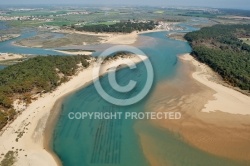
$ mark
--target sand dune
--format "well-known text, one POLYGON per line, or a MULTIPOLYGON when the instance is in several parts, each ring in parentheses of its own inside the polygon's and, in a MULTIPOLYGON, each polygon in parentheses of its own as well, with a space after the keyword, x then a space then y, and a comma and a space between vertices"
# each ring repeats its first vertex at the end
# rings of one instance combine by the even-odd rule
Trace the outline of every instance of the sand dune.
POLYGON ((197 71, 192 74, 193 78, 210 88, 216 91, 214 95, 214 99, 213 100, 209 100, 204 109, 202 109, 202 112, 209 112, 220 111, 229 113, 234 114, 250 115, 250 97, 243 94, 237 91, 212 81, 210 81, 212 70, 208 66, 197 61, 190 55, 188 54, 184 54, 186 55, 181 56, 182 59, 187 60, 192 62, 193 64, 197 69, 197 71))
MULTIPOLYGON (((54 105, 56 101, 65 95, 82 87, 92 81, 92 72, 95 66, 94 64, 86 69, 80 72, 75 76, 68 82, 63 84, 51 93, 44 94, 35 101, 30 104, 14 122, 7 126, 0 136, 0 152, 5 154, 9 151, 13 150, 14 151, 18 150, 18 153, 16 165, 20 165, 39 166, 52 166, 57 165, 55 160, 50 153, 47 152, 44 147, 44 132, 47 120, 54 105)), ((118 60, 106 62, 102 67, 100 75, 106 74, 109 69, 122 64, 126 58, 119 58, 118 60)), ((131 57, 131 60, 136 63, 143 61, 137 57, 131 57)), ((145 55, 143 58, 146 59, 145 55)))

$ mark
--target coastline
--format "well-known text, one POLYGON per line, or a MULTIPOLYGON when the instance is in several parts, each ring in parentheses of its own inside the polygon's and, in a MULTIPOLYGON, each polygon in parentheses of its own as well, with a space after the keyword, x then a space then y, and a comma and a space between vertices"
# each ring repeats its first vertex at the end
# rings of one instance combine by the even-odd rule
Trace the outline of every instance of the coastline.
POLYGON ((20 54, 16 54, 12 53, 14 54, 6 53, 0 53, 0 62, 5 61, 14 60, 21 59, 25 57, 25 55, 20 54))
POLYGON ((250 110, 249 112, 250 104, 250 97, 235 90, 231 88, 222 85, 215 80, 214 82, 213 77, 217 75, 211 68, 204 64, 199 62, 196 60, 189 54, 185 54, 181 56, 180 55, 180 59, 191 62, 196 68, 196 70, 192 75, 192 76, 195 80, 212 89, 216 92, 214 95, 214 100, 209 100, 208 102, 201 111, 202 112, 211 112, 220 111, 229 113, 233 114, 250 115, 250 110))
MULTIPOLYGON (((25 138, 29 139, 20 143, 25 145, 21 146, 17 143, 12 145, 13 147, 17 147, 26 151, 20 153, 24 156, 28 153, 28 159, 24 157, 18 159, 19 165, 28 163, 32 165, 32 164, 40 166, 36 163, 46 160, 50 161, 47 163, 39 163, 42 165, 60 165, 61 163, 58 158, 50 148, 50 141, 52 134, 53 130, 51 130, 52 126, 50 125, 55 125, 57 116, 57 112, 58 114, 60 109, 60 104, 66 96, 67 96, 81 88, 83 88, 93 81, 90 79, 84 83, 79 77, 83 71, 76 76, 72 79, 79 78, 81 84, 75 84, 69 88, 65 88, 64 90, 60 90, 57 94, 53 93, 44 96, 43 98, 50 96, 49 100, 42 99, 43 101, 47 101, 50 106, 43 107, 44 104, 41 105, 38 111, 33 112, 33 110, 31 109, 25 111, 23 121, 30 117, 29 116, 33 117, 33 113, 38 115, 38 117, 35 116, 33 120, 27 120, 23 125, 20 121, 14 125, 10 126, 11 134, 13 134, 20 129, 20 127, 24 126, 29 123, 33 125, 32 129, 29 128, 24 135, 25 138), (34 141, 33 136, 38 134, 41 138, 34 141), (29 149, 25 149, 26 145, 33 146, 28 144, 33 144, 34 146, 29 149), (36 146, 38 140, 40 146, 36 146), (44 127, 39 126, 41 122, 44 127), (30 112, 29 114, 25 114, 25 112, 30 112), (53 95, 57 96, 54 99, 53 95), (36 154, 32 156, 33 153, 37 153, 36 154), (38 131, 36 134, 36 129, 38 131)), ((189 55, 184 55, 184 56, 179 57, 187 62, 192 62, 194 66, 197 70, 190 75, 195 79, 195 81, 200 83, 207 87, 213 89, 213 97, 204 99, 204 105, 202 107, 206 106, 206 108, 202 108, 201 112, 196 115, 204 121, 204 117, 203 115, 212 114, 212 117, 216 117, 220 112, 224 112, 244 115, 246 111, 230 108, 233 110, 230 111, 223 109, 218 112, 214 110, 212 106, 214 101, 221 101, 222 104, 223 95, 216 97, 216 94, 221 93, 221 91, 216 92, 216 86, 210 84, 211 81, 206 77, 204 77, 204 72, 210 68, 203 65, 194 59, 189 55), (202 116, 199 115, 203 113, 202 116)), ((33 109, 37 109, 38 105, 34 105, 33 109)), ((188 71, 184 74, 189 74, 192 72, 188 71)), ((0 135, 0 141, 4 140, 0 135)), ((113 62, 107 64, 112 66, 113 62)), ((234 98, 234 100, 238 101, 238 98, 234 98)), ((3 150, 2 146, 0 146, 0 150, 3 150)), ((153 156, 154 161, 158 161, 153 156)), ((103 74, 107 73, 106 69, 103 74)), ((10 146, 6 147, 11 150, 10 146)), ((120 40, 119 37, 115 40, 120 40)), ((219 105, 216 105, 216 109, 219 105)), ((35 139, 39 136, 35 136, 35 139)), ((9 139, 6 136, 5 139, 9 139)), ((160 31, 165 31, 164 29, 160 31)), ((149 33, 148 31, 144 33, 149 33)), ((61 88, 60 86, 57 90, 61 88)), ((227 95, 232 95, 231 93, 227 95)), ((24 139, 22 137, 21 141, 24 139)), ((13 142, 9 142, 10 144, 13 142)), ((72 80, 68 81, 71 82, 72 80)))
POLYGON ((71 51, 57 50, 52 50, 54 51, 65 54, 70 55, 90 55, 94 52, 88 51, 71 51))
MULTIPOLYGON (((50 133, 44 133, 45 129, 47 131, 52 129, 49 123, 47 124, 51 112, 56 113, 54 109, 64 98, 64 97, 77 90, 84 87, 93 81, 92 75, 92 71, 94 68, 94 63, 90 67, 80 72, 69 81, 63 84, 51 93, 44 94, 35 101, 30 104, 12 123, 7 126, 0 137, 0 151, 5 154, 9 151, 13 150, 13 147, 19 149, 23 149, 18 153, 16 165, 24 165, 45 166, 43 165, 53 166, 60 165, 60 162, 54 153, 49 153, 51 152, 49 143, 50 143, 49 139, 51 138, 50 133), (16 142, 18 132, 22 132, 22 136, 16 142)), ((102 67, 102 70, 100 71, 100 75, 103 75, 110 71, 108 70, 113 67, 118 66, 124 62, 128 58, 119 58, 119 59, 106 62, 102 67)), ((131 60, 139 64, 142 60, 136 57, 131 57, 131 60)), ((52 122, 56 120, 52 118, 52 122)), ((144 57, 145 59, 148 57, 144 57)))
POLYGON ((103 43, 110 44, 132 44, 137 40, 137 36, 138 36, 136 32, 128 33, 129 34, 123 33, 101 33, 87 32, 83 31, 69 30, 58 30, 54 31, 51 32, 55 32, 57 33, 74 34, 79 34, 95 36, 102 38, 102 41, 101 39, 100 44, 105 44, 103 43))
MULTIPOLYGON (((16 155, 16 165, 31 165, 41 166, 45 165, 52 166, 61 165, 60 161, 54 152, 50 149, 50 142, 52 131, 49 129, 53 128, 50 122, 55 122, 56 114, 56 108, 55 104, 60 104, 65 97, 77 90, 84 87, 93 81, 91 73, 92 75, 93 66, 79 73, 75 76, 68 82, 63 84, 51 93, 44 94, 35 101, 32 102, 16 119, 3 129, 2 133, 0 136, 0 151, 4 154, 15 149, 23 149, 16 155), (51 110, 54 110, 54 116, 50 117, 51 110), (22 133, 20 139, 18 134, 22 133)), ((138 34, 135 32, 128 34, 115 34, 109 35, 108 40, 102 42, 104 43, 123 44, 132 44, 137 41, 138 34)), ((107 73, 109 68, 111 68, 115 66, 119 66, 126 58, 122 58, 111 62, 106 62, 103 67, 103 73, 99 73, 102 75, 107 73)), ((135 63, 139 63, 143 60, 139 59, 132 59, 135 63)), ((24 47, 29 48, 29 47, 17 45, 16 43, 12 42, 12 44, 20 47, 24 47)))
MULTIPOLYGON (((123 45, 127 45, 135 43, 137 41, 138 35, 141 33, 134 32, 126 34, 120 33, 99 33, 97 34, 89 32, 81 32, 69 30, 65 31, 61 30, 62 31, 56 31, 56 33, 61 33, 74 34, 72 33, 78 34, 82 34, 87 35, 100 37, 101 39, 101 41, 99 41, 99 44, 114 44, 119 45, 117 44, 123 45)), ((53 50, 58 52, 62 52, 60 50, 56 50, 49 48, 44 48, 43 46, 39 45, 35 45, 31 47, 19 44, 14 41, 10 43, 14 46, 26 48, 42 48, 48 50, 53 50)), ((63 51, 62 53, 69 54, 76 54, 79 52, 72 52, 68 53, 63 51)), ((72 45, 67 45, 67 47, 70 47, 72 45)), ((146 30, 145 33, 148 33, 146 30)))
MULTIPOLYGON (((250 121, 250 112, 246 112, 250 101, 249 97, 237 91, 224 86, 215 80, 216 74, 207 66, 197 61, 191 56, 191 55, 188 54, 184 55, 178 55, 181 64, 174 79, 161 82, 156 88, 149 100, 145 108, 145 111, 165 112, 167 111, 176 112, 181 112, 182 116, 181 120, 151 120, 146 123, 150 123, 155 127, 164 129, 174 135, 175 139, 186 144, 195 150, 189 149, 190 157, 189 155, 191 161, 198 161, 194 156, 200 154, 204 154, 214 160, 222 161, 237 163, 245 163, 245 165, 249 165, 250 161, 250 154, 249 147, 250 135, 249 131, 250 121), (235 110, 235 106, 241 106, 235 110), (246 103, 244 97, 248 99, 246 103), (207 107, 210 105, 214 106, 215 107, 207 107), (216 102, 215 106, 212 102, 216 102)), ((153 136, 150 134, 141 132, 139 135, 143 151, 146 157, 152 165, 160 165, 166 161, 163 156, 168 154, 163 153, 162 156, 156 155, 160 152, 156 149, 169 148, 171 153, 171 148, 178 146, 157 138, 157 136, 153 136)), ((185 153, 185 147, 179 151, 173 151, 173 153, 185 153)))
MULTIPOLYGON (((89 32, 70 30, 61 30, 51 31, 55 33, 70 34, 81 34, 85 35, 96 36, 101 38, 101 41, 99 41, 99 44, 103 44, 128 45, 133 44, 137 41, 138 35, 148 33, 158 32, 169 31, 169 29, 155 29, 151 30, 137 32, 136 31, 129 33, 99 33, 89 32)), ((39 45, 35 45, 31 47, 16 43, 14 40, 11 44, 14 46, 28 48, 43 48, 43 49, 56 51, 61 53, 77 55, 77 54, 81 54, 84 52, 72 52, 56 50, 48 48, 44 48, 43 46, 39 45)), ((87 55, 91 53, 87 52, 86 51, 87 55)), ((70 45, 67 46, 70 47, 70 45)))

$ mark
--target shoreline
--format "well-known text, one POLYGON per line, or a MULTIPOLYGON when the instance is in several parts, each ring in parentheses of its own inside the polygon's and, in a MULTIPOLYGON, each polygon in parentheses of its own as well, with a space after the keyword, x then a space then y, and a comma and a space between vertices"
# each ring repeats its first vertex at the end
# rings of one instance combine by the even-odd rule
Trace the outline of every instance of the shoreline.
MULTIPOLYGON (((18 154, 16 158, 16 165, 26 165, 45 166, 43 165, 55 166, 60 165, 60 162, 55 154, 50 148, 50 139, 52 135, 48 136, 53 130, 49 122, 54 121, 53 117, 49 118, 51 113, 58 113, 60 112, 53 109, 67 96, 75 91, 84 87, 90 84, 93 80, 92 75, 92 71, 94 68, 94 63, 91 66, 81 71, 76 75, 69 81, 65 83, 60 86, 55 90, 53 92, 44 94, 35 101, 32 102, 14 121, 4 128, 0 138, 1 145, 0 146, 0 151, 5 154, 9 151, 13 151, 13 147, 19 149, 23 149, 18 154), (16 141, 19 132, 23 135, 16 141), (44 132, 50 130, 48 134, 44 132)), ((102 69, 98 75, 103 75, 109 72, 110 68, 121 65, 128 58, 119 58, 119 59, 106 62, 102 67, 102 69)), ((145 59, 142 60, 135 56, 136 57, 128 57, 136 63, 140 63, 145 59)), ((142 57, 146 59, 148 57, 142 57)))
MULTIPOLYGON (((90 81, 85 83, 85 84, 80 87, 76 89, 74 89, 66 94, 65 94, 58 99, 56 101, 53 106, 53 107, 50 112, 50 114, 46 123, 45 129, 44 132, 44 147, 48 153, 52 154, 51 155, 54 159, 57 164, 57 166, 62 166, 62 163, 60 159, 53 150, 52 147, 51 142, 52 144, 53 133, 57 123, 59 119, 59 114, 60 116, 62 104, 65 99, 72 94, 73 94, 77 91, 86 87, 92 84, 96 80, 90 80, 90 81)), ((108 69, 113 68, 112 65, 105 69, 106 72, 100 74, 99 77, 102 76, 103 76, 110 72, 110 70, 108 69)), ((135 62, 136 64, 139 63, 140 63, 146 59, 143 59, 143 60, 135 62)), ((126 60, 126 58, 122 58, 122 60, 126 60)), ((117 69, 119 70, 123 68, 124 67, 117 69)), ((109 63, 111 62, 106 62, 109 63)), ((144 58, 146 58, 145 56, 144 58)))
POLYGON ((233 114, 250 115, 250 110, 249 112, 250 104, 250 97, 234 89, 223 85, 219 83, 215 80, 213 80, 213 77, 218 77, 218 74, 213 71, 209 66, 198 61, 192 56, 189 54, 185 54, 180 56, 180 60, 181 59, 185 61, 191 62, 192 64, 196 69, 196 70, 192 75, 193 79, 197 81, 210 88, 216 92, 213 96, 214 98, 213 100, 209 100, 202 110, 200 111, 203 112, 209 112, 207 113, 213 112, 220 111, 233 114))
POLYGON ((93 52, 91 51, 70 51, 58 50, 54 49, 53 51, 54 51, 65 54, 70 55, 92 55, 93 52))
MULTIPOLYGON (((247 166, 250 162, 249 157, 250 153, 249 148, 250 135, 249 131, 250 119, 250 112, 246 113, 248 106, 243 104, 237 109, 231 105, 237 105, 242 104, 241 98, 236 98, 230 93, 224 94, 225 92, 218 91, 217 86, 226 91, 231 91, 244 98, 248 98, 248 102, 246 104, 250 103, 250 99, 248 96, 219 84, 218 80, 211 79, 216 77, 216 73, 209 70, 208 73, 200 69, 209 69, 207 66, 195 60, 188 52, 186 55, 178 55, 181 65, 177 70, 177 74, 173 79, 164 81, 158 84, 148 102, 145 108, 145 111, 165 112, 163 111, 181 112, 182 116, 180 120, 171 121, 158 119, 159 120, 149 120, 153 127, 154 126, 165 129, 175 136, 175 139, 184 143, 193 148, 188 152, 193 153, 198 152, 206 155, 212 159, 220 161, 225 161, 239 163, 245 162, 247 166), (208 105, 213 105, 213 101, 219 101, 215 106, 216 110, 204 111, 208 105), (221 98, 216 98, 218 94, 223 94, 221 98), (196 79, 196 77, 200 78, 202 82, 196 79), (231 96, 225 98, 224 96, 231 96), (230 109, 227 108, 229 104, 230 109), (210 79, 204 79, 207 77, 210 79), (218 85, 214 87, 214 84, 218 85)), ((160 139, 159 140, 146 132, 141 132, 139 135, 143 151, 146 157, 152 165, 160 165, 166 161, 163 156, 157 155, 162 148, 170 148, 175 145, 160 139)), ((190 160, 197 160, 194 156, 190 155, 190 160)), ((185 148, 175 152, 181 153, 185 150, 185 148)))
MULTIPOLYGON (((65 34, 81 34, 85 35, 96 36, 101 38, 101 41, 99 41, 99 44, 104 44, 129 45, 133 44, 137 41, 138 35, 143 34, 156 32, 160 32, 169 31, 169 29, 152 29, 154 30, 138 31, 134 31, 130 33, 98 33, 81 31, 69 30, 60 30, 52 31, 50 32, 65 34)), ((49 48, 44 48, 43 46, 39 45, 35 45, 31 47, 20 44, 15 41, 14 41, 10 43, 14 46, 26 48, 39 48, 49 50, 51 50, 67 54, 70 54, 70 53, 62 51, 49 48)), ((78 52, 72 52, 71 54, 74 55, 79 54, 78 52)), ((70 47, 72 45, 67 45, 67 47, 70 47)))
MULTIPOLYGON (((1 134, 0 139, 1 143, 6 142, 13 145, 6 146, 11 150, 11 146, 15 147, 16 143, 19 149, 22 149, 26 151, 20 152, 23 156, 28 153, 28 157, 17 158, 19 165, 25 165, 29 164, 38 166, 46 164, 52 165, 62 165, 59 159, 54 152, 50 149, 50 141, 52 137, 53 130, 52 129, 56 124, 57 119, 60 112, 60 105, 63 100, 69 95, 82 88, 92 83, 93 80, 87 80, 83 83, 83 81, 79 78, 81 74, 85 76, 83 73, 88 73, 86 70, 82 71, 68 82, 62 85, 56 89, 57 93, 53 91, 52 93, 43 95, 42 97, 37 100, 44 100, 39 109, 42 110, 37 110, 38 106, 32 103, 35 106, 31 106, 30 111, 26 110, 20 115, 25 117, 19 117, 7 127, 10 131, 6 134, 14 135, 16 131, 22 127, 29 123, 34 126, 30 130, 30 127, 24 135, 25 138, 21 138, 22 143, 9 142, 9 140, 5 141, 9 137, 3 138, 1 134), (65 84, 69 84, 72 80, 78 78, 81 83, 77 83, 73 86, 71 85, 69 89, 65 84), (33 116, 33 113, 35 114, 34 119, 28 120, 23 125, 22 121, 16 122, 18 118, 24 121, 31 116, 33 116), (47 163, 42 162, 40 165, 37 163, 44 160, 50 161, 47 163), (46 126, 42 127, 38 124, 41 123, 46 126), (38 136, 43 138, 36 140, 38 136), (63 90, 61 86, 66 86, 63 90), (28 140, 22 140, 28 137, 28 140), (49 106, 44 103, 48 102, 49 106), (26 147, 27 144, 29 148, 25 149, 26 147), (36 109, 35 113, 32 109, 36 109), (45 123, 43 119, 45 115, 45 123), (40 144, 36 145, 38 141, 40 144), (32 156, 33 152, 36 154, 32 156), (47 108, 51 106, 51 109, 47 108), (36 117, 37 113, 39 117, 36 117), (16 123, 13 126, 12 123, 16 123), (47 107, 42 107, 45 105, 47 107), (31 153, 31 158, 29 157, 31 153), (43 99, 47 97, 47 99, 43 99), (36 137, 35 139, 32 137, 36 137)), ((215 96, 222 91, 217 92, 219 87, 214 86, 215 83, 205 77, 203 77, 204 73, 203 72, 210 68, 197 61, 189 54, 185 54, 184 56, 182 55, 178 57, 188 62, 192 62, 195 67, 205 69, 200 71, 196 70, 191 73, 191 77, 196 81, 204 85, 215 91, 214 98, 210 100, 206 104, 208 108, 206 108, 200 113, 205 113, 212 114, 217 112, 205 110, 209 108, 214 109, 208 105, 212 106, 214 101, 217 101, 223 99, 219 96, 215 96), (214 90, 213 88, 218 88, 214 90), (211 81, 213 84, 210 84, 211 81), (209 86, 212 85, 212 88, 209 86), (215 98, 219 97, 219 99, 215 98)), ((107 68, 103 74, 107 74, 113 63, 114 65, 118 61, 112 61, 107 63, 109 64, 105 64, 107 68)), ((4 145, 0 146, 0 150, 4 149, 5 152, 6 150, 4 145)), ((241 115, 244 115, 245 111, 244 112, 240 112, 241 115)), ((125 59, 119 59, 121 62, 125 59)), ((221 85, 219 85, 225 88, 230 89, 221 85)), ((90 68, 85 69, 87 70, 91 70, 90 68)), ((150 33, 149 31, 144 33, 150 33)), ((38 101, 34 101, 35 104, 38 101)), ((235 113, 239 115, 239 112, 235 113)), ((239 93, 243 96, 244 94, 239 93)), ((224 110, 219 110, 222 112, 224 110)), ((230 111, 228 113, 232 114, 230 111)))
MULTIPOLYGON (((91 32, 87 33, 88 32, 80 33, 82 32, 76 33, 76 31, 72 31, 66 33, 70 34, 74 33, 78 34, 82 34, 87 35, 100 37, 101 39, 98 44, 105 44, 128 45, 133 44, 137 41, 138 35, 141 33, 134 32, 127 34, 115 33, 105 34, 107 33, 93 34, 91 32), (101 35, 103 36, 100 36, 101 35)), ((18 47, 29 48, 38 48, 47 50, 51 50, 59 52, 59 51, 52 48, 43 48, 45 47, 38 45, 40 46, 33 46, 31 47, 23 45, 20 44, 15 41, 11 42, 11 45, 18 47)), ((64 31, 62 32, 58 31, 57 33, 65 33, 64 31)), ((73 46, 69 44, 70 45, 65 45, 68 47, 73 46)), ((146 31, 145 31, 145 33, 150 33, 146 31)), ((66 46, 61 46, 64 47, 66 46)))

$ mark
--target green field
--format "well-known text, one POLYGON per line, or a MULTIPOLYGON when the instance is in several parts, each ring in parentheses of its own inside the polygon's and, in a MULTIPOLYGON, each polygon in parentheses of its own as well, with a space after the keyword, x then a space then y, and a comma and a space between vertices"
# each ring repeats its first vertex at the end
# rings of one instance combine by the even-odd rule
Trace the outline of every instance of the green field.
POLYGON ((159 14, 163 14, 165 12, 161 10, 158 10, 153 13, 159 14))
POLYGON ((18 20, 8 21, 8 23, 10 26, 19 27, 36 27, 44 25, 57 26, 70 26, 71 24, 75 24, 76 22, 77 21, 73 21, 62 19, 55 19, 57 20, 46 22, 44 21, 34 20, 29 21, 29 20, 22 21, 18 20))
POLYGON ((37 27, 43 25, 61 26, 65 25, 69 26, 74 24, 93 25, 103 24, 106 25, 111 25, 115 24, 114 20, 118 21, 137 20, 157 20, 161 19, 174 20, 185 20, 189 17, 177 15, 185 13, 182 11, 178 11, 170 9, 171 10, 167 10, 160 8, 153 8, 141 7, 129 8, 123 7, 115 9, 104 10, 101 8, 82 8, 80 7, 76 9, 68 8, 67 7, 63 8, 51 7, 52 8, 37 9, 30 11, 7 11, 6 14, 0 14, 0 15, 9 17, 16 16, 30 16, 41 19, 53 19, 53 21, 49 22, 35 20, 33 21, 19 21, 15 20, 11 21, 8 21, 11 26, 19 27, 37 27), (72 12, 76 12, 79 11, 86 11, 90 14, 68 14, 66 13, 72 12), (66 14, 68 15, 59 15, 61 14, 66 14))
POLYGON ((107 21, 106 22, 102 22, 90 23, 85 24, 86 26, 97 25, 113 25, 117 22, 113 22, 107 21))
POLYGON ((66 25, 69 26, 74 24, 91 25, 99 25, 97 24, 112 25, 116 23, 111 22, 115 20, 119 21, 136 20, 163 20, 171 22, 177 22, 181 21, 182 22, 187 21, 196 17, 212 19, 216 22, 227 23, 238 23, 250 22, 246 20, 240 20, 224 19, 217 16, 227 16, 232 13, 222 12, 219 13, 206 11, 199 11, 191 9, 159 8, 155 7, 151 8, 145 7, 124 7, 104 9, 102 8, 78 7, 74 9, 70 7, 48 7, 41 9, 36 9, 28 11, 12 10, 14 11, 6 10, 6 14, 0 14, 0 15, 9 17, 14 16, 32 16, 36 18, 43 19, 54 19, 50 22, 40 21, 9 21, 10 25, 18 27, 35 27, 43 25, 62 26, 66 25), (81 12, 83 11, 89 12, 86 14, 69 14, 69 12, 81 12))
POLYGON ((8 16, 39 16, 44 17, 52 15, 64 14, 68 12, 66 11, 56 11, 45 9, 44 10, 40 10, 28 11, 15 11, 7 12, 8 16))

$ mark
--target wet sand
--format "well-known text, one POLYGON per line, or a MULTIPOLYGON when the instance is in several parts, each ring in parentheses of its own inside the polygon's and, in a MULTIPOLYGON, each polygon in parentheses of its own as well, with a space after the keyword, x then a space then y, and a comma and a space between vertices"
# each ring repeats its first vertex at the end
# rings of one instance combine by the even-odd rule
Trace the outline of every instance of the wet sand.
MULTIPOLYGON (((201 112, 209 101, 213 101, 215 98, 216 91, 199 82, 192 77, 192 73, 198 70, 191 62, 186 61, 182 61, 175 78, 167 81, 161 82, 157 87, 146 107, 146 111, 177 111, 182 112, 182 119, 177 121, 156 120, 152 121, 153 125, 171 132, 177 135, 185 142, 192 146, 196 147, 205 152, 230 159, 244 161, 250 163, 250 115, 232 114, 220 111, 212 112, 201 112)), ((50 149, 50 141, 52 134, 53 128, 59 115, 60 106, 62 101, 65 95, 56 102, 56 103, 49 116, 50 108, 43 108, 44 101, 39 110, 34 111, 37 107, 32 108, 34 113, 39 112, 38 117, 34 118, 36 122, 25 137, 29 140, 23 139, 17 145, 21 144, 25 145, 31 143, 31 145, 36 144, 35 148, 28 148, 24 154, 28 153, 28 158, 22 157, 20 161, 24 160, 26 162, 20 162, 26 164, 32 160, 35 161, 40 161, 31 158, 35 150, 34 149, 41 151, 41 155, 37 153, 33 156, 38 157, 38 154, 41 160, 44 160, 43 155, 50 157, 50 156, 43 148, 53 153, 50 149), (41 139, 44 132, 43 130, 39 131, 41 138, 38 139, 39 145, 33 139, 34 134, 33 131, 36 131, 40 119, 43 118, 43 114, 50 118, 46 126, 45 138, 41 139), (44 144, 40 141, 43 140, 44 144), (32 143, 28 141, 34 141, 32 143)), ((158 150, 154 145, 154 139, 144 134, 140 134, 143 150, 151 165, 156 166, 167 166, 168 161, 157 154, 158 150)), ((35 121, 31 119, 25 120, 31 113, 26 112, 18 123, 13 124, 13 129, 9 128, 9 132, 4 135, 11 134, 22 123, 21 120, 29 122, 35 121)), ((59 166, 60 162, 55 154, 53 156, 59 166)), ((53 165, 54 161, 50 164, 53 165)), ((25 148, 21 146, 19 148, 25 148)))
MULTIPOLYGON (((156 126, 167 130, 178 136, 183 141, 196 148, 213 155, 227 159, 238 161, 247 165, 250 164, 250 115, 244 115, 244 111, 238 110, 238 114, 234 114, 228 113, 224 110, 209 112, 202 111, 204 107, 209 101, 218 100, 214 95, 218 93, 214 90, 194 79, 192 73, 202 70, 197 66, 196 66, 190 61, 180 60, 181 66, 178 70, 177 75, 174 79, 162 82, 158 85, 146 107, 146 111, 177 111, 182 113, 182 118, 179 120, 152 120, 151 123, 156 126)), ((166 159, 160 157, 153 152, 158 152, 155 149, 156 142, 154 142, 153 138, 140 132, 140 137, 142 144, 143 151, 150 162, 153 165, 161 166, 167 163, 166 159)), ((229 101, 223 100, 221 102, 227 102, 229 101)), ((237 99, 235 102, 237 106, 237 99)))
MULTIPOLYGON (((50 149, 49 140, 51 132, 44 133, 45 128, 48 131, 53 130, 53 125, 56 121, 57 116, 57 112, 53 110, 54 105, 58 99, 61 100, 65 96, 72 92, 89 84, 93 79, 92 72, 96 66, 93 64, 89 67, 81 71, 76 75, 69 81, 59 86, 56 90, 51 93, 46 93, 30 104, 14 122, 5 127, 5 128, 0 135, 0 151, 4 154, 11 150, 14 148, 22 149, 22 151, 19 151, 16 162, 16 165, 22 165, 51 166, 60 164, 58 157, 57 159, 53 152, 52 155, 45 150, 50 149), (47 125, 47 121, 53 111, 54 116, 50 118, 50 121, 47 125), (20 136, 19 132, 22 132, 22 135, 20 136)), ((118 58, 118 59, 105 62, 102 67, 99 74, 102 75, 106 74, 110 68, 116 67, 122 64, 129 58, 135 63, 138 63, 147 58, 144 56, 142 60, 137 57, 132 56, 125 58, 118 58)), ((57 104, 61 102, 59 101, 57 104)))
POLYGON ((53 150, 53 148, 52 141, 51 141, 53 137, 53 133, 56 125, 60 116, 60 111, 62 107, 62 104, 65 98, 69 95, 75 92, 76 91, 73 91, 63 96, 56 101, 53 107, 50 112, 50 114, 47 120, 44 132, 44 141, 43 145, 45 149, 53 158, 56 163, 57 166, 62 166, 62 162, 53 150))

